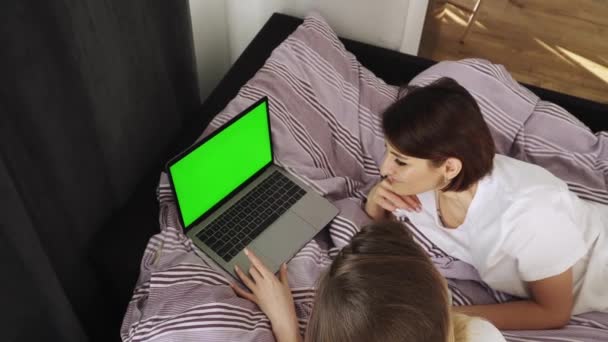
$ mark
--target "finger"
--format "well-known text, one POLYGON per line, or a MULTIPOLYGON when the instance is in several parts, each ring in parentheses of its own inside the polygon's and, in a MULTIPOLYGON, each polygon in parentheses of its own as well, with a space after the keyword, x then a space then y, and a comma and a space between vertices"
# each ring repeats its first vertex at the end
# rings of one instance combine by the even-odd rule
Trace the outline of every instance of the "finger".
POLYGON ((385 179, 379 183, 381 188, 384 188, 392 191, 393 188, 391 182, 387 179, 385 179))
POLYGON ((411 195, 410 197, 414 199, 418 204, 420 206, 421 206, 421 202, 418 196, 416 195, 411 195))
POLYGON ((380 189, 379 190, 379 195, 384 198, 391 202, 391 203, 394 207, 408 209, 413 209, 405 202, 403 200, 400 196, 397 195, 393 192, 384 188, 380 189))
POLYGON ((384 197, 391 201, 394 206, 400 208, 410 210, 415 210, 418 206, 415 200, 408 198, 411 196, 400 196, 390 188, 383 188, 382 191, 384 197))
POLYGON ((249 289, 252 290, 255 288, 255 283, 238 267, 238 265, 235 265, 235 272, 236 272, 238 276, 249 289))
POLYGON ((418 201, 416 196, 406 196, 401 198, 408 206, 408 207, 417 211, 420 209, 420 202, 418 201))
POLYGON ((238 296, 249 300, 257 304, 257 300, 256 296, 251 293, 246 291, 238 286, 238 285, 231 283, 230 285, 233 290, 237 295, 238 296))
POLYGON ((281 266, 279 274, 279 278, 281 283, 287 286, 288 286, 288 276, 287 267, 286 263, 283 263, 281 266))
POLYGON ((389 182, 388 180, 385 180, 379 183, 379 190, 383 189, 392 193, 396 193, 395 192, 392 186, 389 182))
POLYGON ((394 189, 391 183, 387 180, 384 180, 379 183, 381 187, 400 197, 405 201, 406 201, 408 205, 414 206, 418 205, 419 207, 421 203, 417 195, 412 195, 402 196, 397 194, 394 189))
POLYGON ((379 196, 376 201, 377 204, 385 210, 389 211, 390 212, 394 211, 396 208, 390 201, 383 197, 379 196))
POLYGON ((264 278, 256 267, 252 265, 249 270, 249 273, 255 282, 257 284, 261 282, 264 278))
POLYGON ((245 247, 244 251, 247 256, 252 264, 253 264, 262 275, 266 274, 270 274, 270 272, 264 264, 252 251, 245 247))

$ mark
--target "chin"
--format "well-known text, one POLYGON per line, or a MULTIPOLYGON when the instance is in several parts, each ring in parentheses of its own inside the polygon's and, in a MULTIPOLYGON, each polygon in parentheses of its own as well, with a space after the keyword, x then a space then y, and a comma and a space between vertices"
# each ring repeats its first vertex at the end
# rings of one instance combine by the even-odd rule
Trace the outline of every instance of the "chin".
POLYGON ((406 190, 402 190, 398 188, 397 188, 395 192, 397 195, 402 196, 406 196, 413 195, 416 193, 412 193, 411 191, 406 190))
POLYGON ((396 193, 400 196, 408 196, 417 195, 424 192, 426 191, 417 191, 419 192, 409 190, 405 190, 395 189, 397 190, 396 193))

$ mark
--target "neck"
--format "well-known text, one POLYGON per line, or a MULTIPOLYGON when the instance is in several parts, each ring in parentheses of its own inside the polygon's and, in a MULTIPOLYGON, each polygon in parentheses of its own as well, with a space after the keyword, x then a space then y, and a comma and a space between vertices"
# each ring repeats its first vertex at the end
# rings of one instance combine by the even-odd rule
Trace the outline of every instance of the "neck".
POLYGON ((478 186, 477 182, 472 185, 466 190, 460 192, 452 191, 448 191, 444 192, 439 190, 438 193, 443 198, 451 202, 457 203, 461 206, 466 210, 469 206, 476 192, 478 186))
POLYGON ((475 183, 467 190, 460 192, 454 192, 452 191, 444 192, 437 190, 436 199, 437 215, 442 224, 447 228, 456 228, 464 223, 467 213, 477 189, 477 183, 475 183))

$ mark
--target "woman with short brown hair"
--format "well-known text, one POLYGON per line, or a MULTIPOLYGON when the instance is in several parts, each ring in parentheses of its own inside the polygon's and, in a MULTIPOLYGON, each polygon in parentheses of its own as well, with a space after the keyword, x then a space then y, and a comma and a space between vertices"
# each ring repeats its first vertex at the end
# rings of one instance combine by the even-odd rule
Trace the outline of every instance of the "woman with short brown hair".
POLYGON ((484 282, 494 289, 522 299, 501 304, 458 307, 457 311, 485 318, 501 329, 548 329, 563 327, 573 314, 595 311, 608 311, 608 231, 608 206, 582 200, 568 189, 567 184, 541 167, 496 154, 492 137, 476 101, 469 92, 452 79, 442 78, 427 86, 410 88, 405 95, 384 112, 382 121, 387 151, 380 171, 384 177, 369 193, 364 209, 373 219, 380 219, 390 215, 405 216, 436 246, 451 256, 473 265, 484 282))

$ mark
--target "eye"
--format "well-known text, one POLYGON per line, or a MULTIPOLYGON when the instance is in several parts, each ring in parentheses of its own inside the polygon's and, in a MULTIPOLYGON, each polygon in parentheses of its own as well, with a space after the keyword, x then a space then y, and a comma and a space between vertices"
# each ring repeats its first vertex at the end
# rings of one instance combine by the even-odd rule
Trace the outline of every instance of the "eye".
POLYGON ((395 163, 400 166, 404 166, 408 164, 404 162, 399 160, 400 159, 395 159, 395 163))

